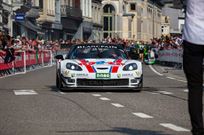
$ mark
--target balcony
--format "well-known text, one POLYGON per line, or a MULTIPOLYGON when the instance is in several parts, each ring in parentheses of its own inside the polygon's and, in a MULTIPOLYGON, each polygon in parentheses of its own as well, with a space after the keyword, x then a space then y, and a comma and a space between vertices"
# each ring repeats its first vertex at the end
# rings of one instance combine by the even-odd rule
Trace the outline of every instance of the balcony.
POLYGON ((65 5, 61 5, 61 17, 68 17, 82 19, 82 12, 80 8, 76 8, 65 5))

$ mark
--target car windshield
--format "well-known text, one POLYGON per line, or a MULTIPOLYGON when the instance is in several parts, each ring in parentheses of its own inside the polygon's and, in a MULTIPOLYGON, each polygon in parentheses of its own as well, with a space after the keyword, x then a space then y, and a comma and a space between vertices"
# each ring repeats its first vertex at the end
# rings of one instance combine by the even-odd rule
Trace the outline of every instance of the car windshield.
POLYGON ((123 50, 119 49, 117 46, 113 45, 79 45, 75 47, 75 48, 71 53, 69 58, 72 59, 86 59, 91 58, 89 59, 94 58, 104 58, 119 59, 119 58, 123 59, 127 59, 127 55, 125 54, 123 50))

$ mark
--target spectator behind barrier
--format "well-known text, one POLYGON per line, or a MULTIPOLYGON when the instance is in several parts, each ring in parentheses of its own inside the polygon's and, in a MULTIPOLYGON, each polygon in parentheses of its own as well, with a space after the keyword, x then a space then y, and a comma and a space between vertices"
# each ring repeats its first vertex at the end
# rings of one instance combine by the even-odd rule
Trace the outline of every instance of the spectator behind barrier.
POLYGON ((9 63, 13 61, 14 59, 15 61, 15 56, 14 55, 15 51, 13 47, 14 43, 14 39, 8 35, 6 36, 7 40, 6 38, 7 42, 5 47, 6 55, 4 59, 4 63, 9 63))

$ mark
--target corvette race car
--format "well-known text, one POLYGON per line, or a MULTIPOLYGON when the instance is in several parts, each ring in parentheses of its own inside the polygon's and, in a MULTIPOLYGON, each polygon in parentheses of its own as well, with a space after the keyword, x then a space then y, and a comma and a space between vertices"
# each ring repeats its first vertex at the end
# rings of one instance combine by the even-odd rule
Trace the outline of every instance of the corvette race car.
POLYGON ((56 77, 56 84, 59 89, 64 90, 63 88, 69 89, 84 88, 97 88, 106 89, 104 88, 113 89, 131 89, 135 90, 140 91, 143 86, 143 77, 142 66, 141 62, 136 60, 132 60, 128 59, 128 55, 124 51, 121 45, 113 44, 80 44, 78 45, 74 45, 71 47, 69 52, 64 59, 62 55, 54 56, 57 60, 56 77))

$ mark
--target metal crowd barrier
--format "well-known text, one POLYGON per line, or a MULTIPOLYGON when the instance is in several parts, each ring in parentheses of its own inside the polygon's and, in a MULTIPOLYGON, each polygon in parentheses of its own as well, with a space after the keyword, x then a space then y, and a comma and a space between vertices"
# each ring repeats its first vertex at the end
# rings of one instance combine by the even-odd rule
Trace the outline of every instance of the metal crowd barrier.
POLYGON ((172 49, 168 50, 162 50, 158 51, 158 55, 157 62, 163 65, 171 66, 175 68, 179 68, 179 69, 183 67, 183 49, 172 49))
POLYGON ((5 63, 4 57, 5 59, 6 53, 4 52, 0 52, 0 77, 11 76, 9 75, 19 74, 23 74, 27 72, 28 71, 33 70, 39 68, 52 66, 53 64, 53 60, 52 51, 50 50, 45 50, 41 51, 16 51, 14 55, 15 55, 15 60, 11 61, 13 62, 5 63))

